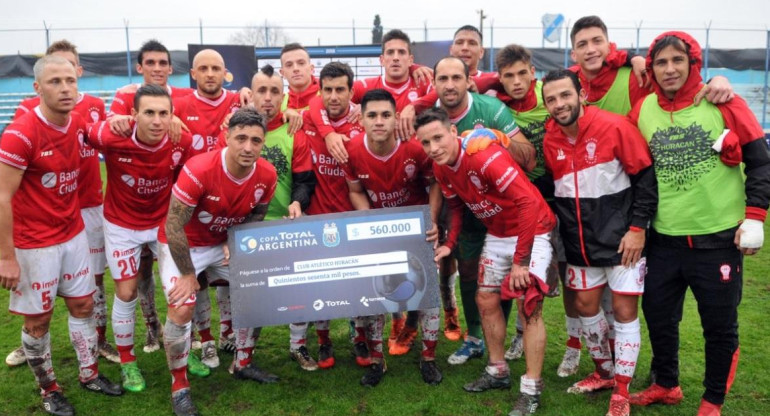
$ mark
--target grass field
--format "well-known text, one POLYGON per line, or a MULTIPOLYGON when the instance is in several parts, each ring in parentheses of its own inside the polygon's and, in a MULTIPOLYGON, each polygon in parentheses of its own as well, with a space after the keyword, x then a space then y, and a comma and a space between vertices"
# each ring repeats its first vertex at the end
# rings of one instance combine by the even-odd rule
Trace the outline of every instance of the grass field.
MULTIPOLYGON (((387 357, 388 371, 382 383, 374 389, 362 387, 357 383, 364 371, 356 366, 350 354, 346 320, 339 320, 332 323, 332 338, 336 346, 337 364, 333 369, 311 373, 302 371, 288 356, 288 330, 286 326, 265 328, 255 353, 257 364, 281 376, 279 384, 266 385, 234 380, 225 370, 232 356, 220 352, 221 366, 205 379, 191 377, 193 395, 203 415, 506 415, 518 391, 518 376, 524 372, 524 360, 511 363, 513 387, 510 391, 495 391, 478 394, 464 393, 463 384, 476 378, 484 368, 484 361, 476 359, 460 367, 447 365, 446 359, 459 345, 441 337, 436 357, 444 373, 444 382, 435 388, 422 383, 418 369, 419 354, 415 348, 406 356, 387 357)), ((770 415, 770 330, 767 321, 770 308, 770 249, 766 247, 760 254, 745 260, 743 300, 740 309, 741 358, 735 383, 722 410, 724 415, 770 415)), ((169 401, 170 379, 163 351, 145 355, 137 346, 138 362, 147 380, 147 390, 137 394, 127 394, 120 398, 109 398, 82 390, 77 383, 77 362, 67 334, 66 310, 61 300, 57 300, 52 329, 52 355, 59 382, 80 415, 166 415, 172 413, 169 401)), ((579 375, 564 379, 555 376, 566 338, 560 299, 549 299, 544 307, 549 337, 544 372, 546 389, 542 397, 541 415, 604 415, 610 392, 589 396, 566 395, 566 388, 592 370, 592 364, 584 350, 579 375)), ((681 329, 681 383, 686 399, 678 406, 656 406, 632 409, 633 415, 695 415, 703 389, 701 383, 704 370, 703 341, 694 300, 688 294, 681 329)), ((0 415, 43 415, 33 375, 26 366, 10 369, 0 364, 0 415)), ((0 353, 4 355, 19 345, 22 318, 8 314, 0 314, 0 353)), ((643 343, 632 391, 644 389, 649 368, 650 350, 643 324, 643 343)), ((119 379, 119 366, 100 359, 100 370, 114 381, 119 379)), ((136 339, 139 345, 144 339, 144 326, 139 312, 136 339)), ((161 314, 165 318, 165 302, 159 288, 156 296, 161 314)), ((112 281, 107 277, 108 305, 112 304, 112 281)), ((310 352, 317 354, 316 340, 312 335, 309 345, 310 352)), ((7 310, 8 297, 4 296, 1 306, 7 310)), ((770 243, 770 234, 766 228, 766 241, 770 243)), ((215 311, 213 322, 219 321, 215 311)), ((108 328, 108 340, 113 336, 108 328)))

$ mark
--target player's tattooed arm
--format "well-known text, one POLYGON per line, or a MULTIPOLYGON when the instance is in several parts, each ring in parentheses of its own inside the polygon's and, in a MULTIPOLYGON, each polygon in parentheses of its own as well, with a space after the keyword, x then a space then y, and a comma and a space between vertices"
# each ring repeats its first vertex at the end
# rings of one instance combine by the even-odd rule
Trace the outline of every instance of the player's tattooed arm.
POLYGON ((195 276, 195 272, 190 253, 189 242, 185 233, 184 228, 191 218, 194 208, 186 205, 181 202, 172 194, 165 227, 170 252, 174 261, 182 275, 186 276, 190 275, 195 276))
POLYGON ((246 218, 244 222, 246 223, 253 222, 258 222, 263 221, 268 209, 269 204, 258 204, 249 214, 246 218))

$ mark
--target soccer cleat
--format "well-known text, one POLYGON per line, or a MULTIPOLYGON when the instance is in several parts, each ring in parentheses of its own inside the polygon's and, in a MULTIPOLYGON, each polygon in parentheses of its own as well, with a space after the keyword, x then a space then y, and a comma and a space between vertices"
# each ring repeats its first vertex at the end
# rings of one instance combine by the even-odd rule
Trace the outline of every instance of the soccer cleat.
POLYGON ((698 411, 697 416, 721 416, 721 405, 714 404, 709 402, 702 398, 700 404, 698 411))
POLYGON ((119 396, 123 394, 123 390, 119 384, 113 383, 109 380, 102 374, 99 374, 94 378, 85 382, 80 382, 82 388, 87 390, 101 393, 110 396, 119 396))
POLYGON ((203 363, 201 361, 194 353, 190 352, 188 356, 188 362, 187 364, 189 373, 199 377, 207 377, 210 373, 210 368, 203 363))
POLYGON ((171 401, 172 403, 172 408, 176 416, 197 416, 198 412, 193 402, 189 388, 186 388, 172 393, 171 401))
POLYGON ((461 347, 451 355, 448 358, 448 363, 452 365, 458 365, 463 364, 472 358, 478 358, 483 356, 485 351, 484 340, 479 340, 476 342, 466 338, 461 347))
POLYGON ((405 323, 404 317, 396 319, 392 319, 391 329, 388 340, 388 345, 389 351, 396 342, 399 335, 402 331, 404 327, 405 323))
POLYGON ((73 407, 64 396, 62 392, 58 390, 55 390, 45 395, 42 399, 44 411, 49 414, 60 416, 74 416, 75 412, 73 407))
POLYGON ((359 342, 354 344, 353 349, 353 354, 356 360, 356 364, 361 367, 369 367, 371 364, 368 347, 365 342, 359 342))
POLYGON ((380 383, 387 369, 385 363, 372 363, 367 370, 364 376, 361 378, 360 383, 363 386, 373 387, 380 383))
POLYGON ((457 341, 461 339, 462 333, 457 313, 457 309, 445 309, 444 323, 444 334, 446 338, 450 341, 457 341))
POLYGON ((147 329, 145 343, 143 350, 146 353, 151 353, 160 349, 161 345, 160 340, 161 335, 162 337, 162 328, 160 324, 156 322, 147 326, 147 329))
POLYGON ((619 394, 612 394, 608 411, 605 416, 630 416, 630 406, 629 399, 619 394))
POLYGON ((416 337, 417 333, 417 328, 405 326, 398 335, 394 343, 389 343, 389 355, 403 355, 408 353, 412 346, 416 337))
POLYGON ((290 350, 290 358, 298 363, 303 370, 308 371, 314 371, 318 369, 318 364, 309 354, 306 346, 302 345, 296 350, 290 350))
POLYGON ((420 360, 420 371, 423 381, 429 385, 434 386, 440 384, 443 379, 443 376, 440 370, 434 360, 420 360))
POLYGON ((508 350, 505 352, 504 357, 507 360, 517 360, 521 358, 523 354, 523 334, 517 333, 511 340, 511 344, 508 350))
POLYGON ((279 381, 279 377, 278 376, 262 370, 252 363, 247 366, 239 369, 234 369, 233 373, 233 377, 237 379, 244 380, 251 380, 266 384, 275 383, 279 381))
POLYGON ((522 416, 526 415, 535 414, 536 411, 540 404, 540 395, 531 395, 524 393, 520 393, 518 398, 514 405, 513 409, 509 412, 508 416, 522 416))
POLYGON ((98 350, 100 356, 104 358, 113 363, 120 364, 120 358, 119 354, 115 348, 108 342, 104 340, 104 342, 99 343, 98 350))
POLYGON ((577 373, 579 369, 581 350, 576 348, 567 347, 562 360, 557 370, 557 375, 560 377, 567 377, 573 375, 577 373))
POLYGON ((146 389, 146 383, 136 362, 132 362, 121 365, 121 371, 122 385, 125 390, 132 392, 140 392, 146 389))
POLYGON ((319 354, 318 367, 322 369, 327 369, 332 368, 335 364, 335 359, 334 352, 332 344, 323 344, 319 346, 319 354))
POLYGON ((234 353, 236 349, 235 344, 235 333, 231 333, 230 335, 226 336, 220 334, 219 343, 218 347, 222 351, 229 353, 234 353))
POLYGON ((510 381, 510 377, 507 375, 503 377, 497 377, 490 375, 485 369, 478 379, 463 386, 463 389, 468 392, 483 392, 492 389, 509 389, 511 386, 510 381))
POLYGON ((631 405, 646 406, 655 403, 661 403, 671 405, 677 404, 683 400, 683 394, 681 388, 678 386, 671 388, 666 388, 657 384, 653 384, 645 390, 630 395, 629 400, 631 405))
POLYGON ((201 354, 201 362, 205 365, 210 368, 216 368, 220 365, 220 361, 217 354, 217 350, 214 339, 213 340, 202 343, 201 354))
POLYGON ((601 378, 597 372, 594 372, 582 380, 575 383, 567 390, 568 393, 579 394, 594 392, 602 390, 614 388, 615 384, 614 378, 606 379, 601 378))
POLYGON ((19 366, 26 363, 26 356, 22 346, 20 346, 9 353, 4 362, 10 367, 19 366))

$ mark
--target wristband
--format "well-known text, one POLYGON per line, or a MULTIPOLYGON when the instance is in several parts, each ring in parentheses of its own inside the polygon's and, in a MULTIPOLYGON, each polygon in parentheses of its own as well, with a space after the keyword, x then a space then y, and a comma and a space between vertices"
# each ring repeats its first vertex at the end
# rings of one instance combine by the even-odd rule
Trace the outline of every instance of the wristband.
POLYGON ((629 231, 636 232, 640 232, 645 230, 643 228, 631 225, 630 227, 629 225, 629 231))

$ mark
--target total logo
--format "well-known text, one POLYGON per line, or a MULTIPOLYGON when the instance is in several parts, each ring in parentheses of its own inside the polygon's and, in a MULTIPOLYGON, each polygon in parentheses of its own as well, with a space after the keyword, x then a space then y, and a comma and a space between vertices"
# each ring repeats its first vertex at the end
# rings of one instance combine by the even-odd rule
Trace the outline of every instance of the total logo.
POLYGON ((350 306, 350 304, 347 300, 329 301, 325 301, 321 299, 318 299, 313 302, 313 306, 314 310, 319 311, 326 307, 350 306))

